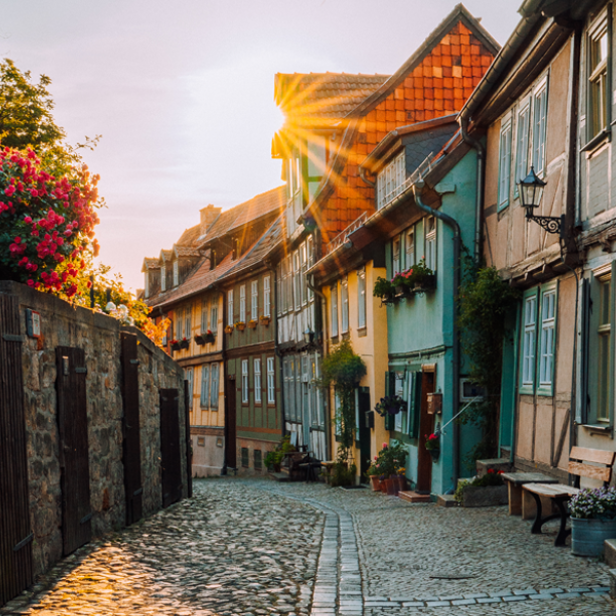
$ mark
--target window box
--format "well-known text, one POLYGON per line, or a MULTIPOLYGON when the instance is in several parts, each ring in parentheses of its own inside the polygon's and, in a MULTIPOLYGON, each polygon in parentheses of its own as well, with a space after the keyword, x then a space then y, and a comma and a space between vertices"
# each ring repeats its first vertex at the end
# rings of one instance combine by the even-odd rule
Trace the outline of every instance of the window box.
POLYGON ((373 296, 381 299, 382 304, 393 304, 397 303, 398 299, 396 296, 396 287, 388 280, 382 277, 378 277, 373 290, 373 296))
POLYGON ((421 277, 415 280, 415 284, 412 290, 417 293, 422 293, 428 291, 434 290, 436 286, 436 274, 426 274, 421 277))
POLYGON ((260 324, 266 327, 271 323, 271 317, 267 316, 261 316, 259 319, 260 324))
POLYGON ((241 332, 243 332, 244 331, 246 327, 246 323, 242 321, 239 321, 234 324, 235 325, 233 326, 241 332))
POLYGON ((215 342, 215 338, 214 334, 210 331, 208 330, 207 334, 199 335, 195 336, 195 340, 198 345, 202 346, 206 344, 215 342))
POLYGON ((251 319, 248 323, 247 325, 249 329, 256 329, 257 325, 257 321, 255 319, 251 319))
POLYGON ((181 349, 187 349, 189 348, 190 340, 191 339, 183 338, 181 342, 180 340, 179 347, 181 349))
POLYGON ((172 340, 170 344, 171 346, 172 351, 176 351, 180 350, 181 346, 180 347, 180 342, 176 340, 172 340))
POLYGON ((234 328, 234 326, 232 325, 227 325, 224 330, 226 334, 230 334, 233 332, 234 328))

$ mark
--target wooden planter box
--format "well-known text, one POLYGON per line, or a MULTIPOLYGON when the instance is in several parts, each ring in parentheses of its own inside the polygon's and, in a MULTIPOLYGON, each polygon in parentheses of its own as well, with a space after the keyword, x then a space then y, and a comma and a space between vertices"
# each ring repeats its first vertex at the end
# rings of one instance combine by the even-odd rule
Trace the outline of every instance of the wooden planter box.
POLYGON ((421 293, 435 289, 436 285, 436 274, 430 274, 423 277, 420 282, 416 283, 413 290, 418 293, 421 293))
POLYGON ((479 507, 508 505, 508 493, 506 484, 501 486, 487 486, 483 487, 475 486, 467 486, 463 491, 462 507, 479 507))

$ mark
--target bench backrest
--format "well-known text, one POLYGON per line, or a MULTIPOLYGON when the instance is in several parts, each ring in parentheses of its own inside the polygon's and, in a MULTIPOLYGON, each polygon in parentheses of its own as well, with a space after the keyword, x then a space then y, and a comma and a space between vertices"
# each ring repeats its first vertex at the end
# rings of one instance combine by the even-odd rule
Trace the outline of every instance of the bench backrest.
POLYGON ((611 480, 612 470, 616 456, 616 452, 579 447, 576 446, 571 449, 568 471, 569 473, 578 477, 582 476, 598 480, 607 483, 611 480))

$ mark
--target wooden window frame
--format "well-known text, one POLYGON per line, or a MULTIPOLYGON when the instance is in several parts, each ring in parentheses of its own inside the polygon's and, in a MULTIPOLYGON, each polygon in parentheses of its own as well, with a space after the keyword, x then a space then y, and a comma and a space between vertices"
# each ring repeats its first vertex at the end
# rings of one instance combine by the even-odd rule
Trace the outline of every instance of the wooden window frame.
POLYGON ((513 133, 511 116, 509 113, 501 122, 499 137, 499 170, 498 193, 498 204, 497 211, 500 211, 508 207, 509 203, 511 186, 510 185, 511 176, 512 140, 513 133))
POLYGON ((262 404, 262 390, 261 367, 261 358, 253 358, 253 381, 254 399, 256 404, 262 404))
POLYGON ((249 374, 248 359, 241 359, 241 399, 242 405, 249 405, 249 374))

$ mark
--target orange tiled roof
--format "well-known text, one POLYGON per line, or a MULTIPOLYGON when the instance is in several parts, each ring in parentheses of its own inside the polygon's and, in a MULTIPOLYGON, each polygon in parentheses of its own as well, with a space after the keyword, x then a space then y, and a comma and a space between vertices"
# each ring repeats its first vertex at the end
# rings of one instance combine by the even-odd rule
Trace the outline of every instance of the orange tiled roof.
POLYGON ((176 246, 192 246, 194 242, 198 239, 200 232, 200 225, 197 225, 185 230, 176 243, 176 246))

